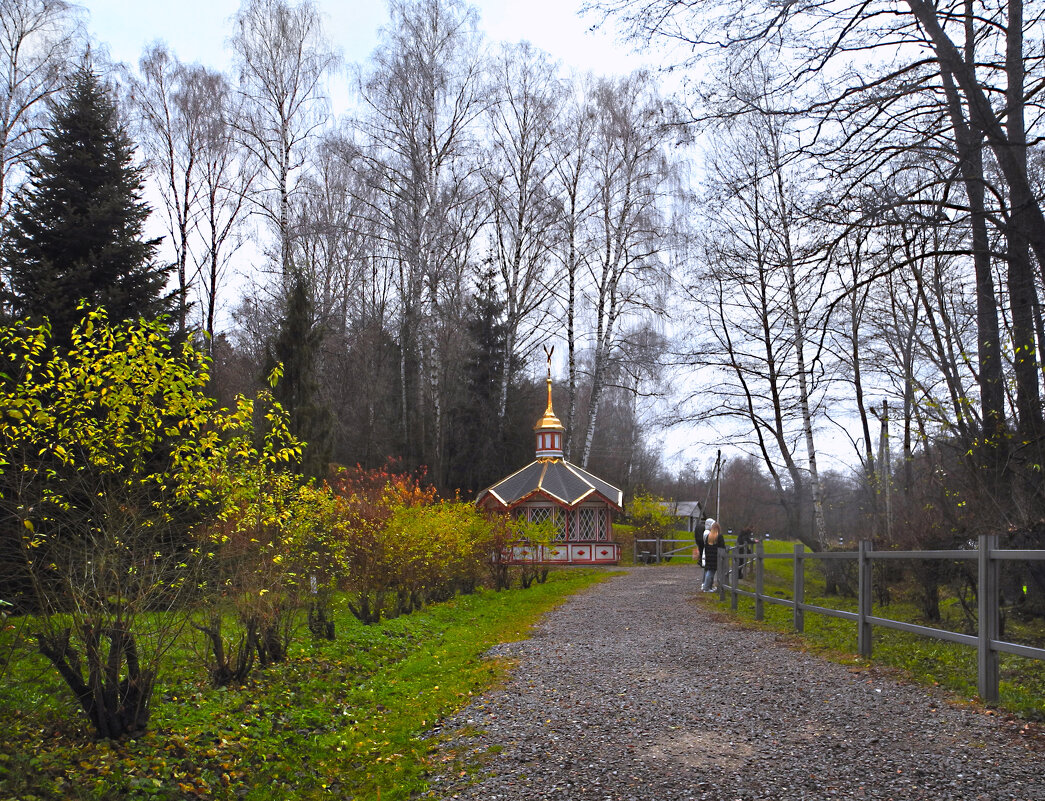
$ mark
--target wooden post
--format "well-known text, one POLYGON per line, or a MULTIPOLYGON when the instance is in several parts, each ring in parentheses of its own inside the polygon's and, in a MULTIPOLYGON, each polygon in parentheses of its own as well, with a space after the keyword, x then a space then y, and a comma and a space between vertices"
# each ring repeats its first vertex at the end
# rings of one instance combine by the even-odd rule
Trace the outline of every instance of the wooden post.
POLYGON ((989 704, 996 704, 999 698, 999 666, 998 653, 994 650, 992 641, 997 640, 999 631, 999 620, 998 563, 992 559, 992 551, 997 548, 998 539, 997 535, 980 535, 978 539, 978 652, 977 656, 978 676, 978 693, 982 701, 989 704))
POLYGON ((793 598, 794 602, 793 617, 793 625, 796 631, 804 632, 804 545, 797 542, 794 546, 793 581, 793 598))
POLYGON ((727 547, 720 548, 720 555, 718 581, 719 600, 724 602, 726 593, 726 585, 722 582, 723 572, 723 565, 721 560, 725 558, 725 573, 726 583, 732 583, 733 579, 732 570, 733 572, 733 552, 727 547))
POLYGON ((731 572, 730 577, 730 604, 732 612, 738 610, 738 583, 739 579, 738 574, 738 562, 735 558, 730 561, 730 568, 731 572))
POLYGON ((764 553, 763 544, 760 539, 756 544, 755 553, 755 620, 761 621, 764 617, 763 586, 764 572, 764 562, 763 557, 764 553))
POLYGON ((869 621, 872 611, 872 560, 868 557, 873 546, 870 540, 861 540, 859 544, 858 557, 858 649, 861 656, 869 659, 872 655, 872 625, 869 621))

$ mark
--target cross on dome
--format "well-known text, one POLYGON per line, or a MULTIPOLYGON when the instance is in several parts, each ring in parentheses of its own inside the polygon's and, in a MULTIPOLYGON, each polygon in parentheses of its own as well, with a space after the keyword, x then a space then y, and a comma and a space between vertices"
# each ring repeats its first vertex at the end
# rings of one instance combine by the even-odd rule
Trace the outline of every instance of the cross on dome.
POLYGON ((563 459, 562 439, 565 431, 564 427, 555 414, 553 407, 552 392, 551 362, 554 346, 549 348, 546 344, 544 348, 547 358, 547 407, 542 418, 538 421, 534 428, 536 435, 536 455, 538 459, 563 459))

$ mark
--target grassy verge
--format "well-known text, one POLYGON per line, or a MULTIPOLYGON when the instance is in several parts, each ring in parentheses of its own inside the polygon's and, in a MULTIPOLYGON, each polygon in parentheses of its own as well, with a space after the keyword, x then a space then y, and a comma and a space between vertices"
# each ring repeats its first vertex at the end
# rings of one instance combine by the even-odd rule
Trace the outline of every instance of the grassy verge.
POLYGON ((567 596, 606 577, 606 573, 570 570, 554 572, 547 583, 524 591, 480 592, 375 626, 363 627, 342 610, 337 619, 338 640, 320 643, 301 637, 285 663, 257 673, 246 687, 215 691, 200 679, 201 668, 189 658, 189 649, 172 655, 171 668, 161 685, 148 732, 137 740, 92 742, 69 722, 73 715, 63 688, 44 671, 33 682, 7 682, 0 689, 0 713, 7 719, 0 740, 0 799, 185 799, 189 798, 284 799, 406 799, 425 788, 425 764, 434 743, 420 738, 431 726, 501 679, 508 666, 480 657, 492 644, 522 638, 533 623, 567 596), (27 714, 28 691, 46 700, 27 714))
MULTIPOLYGON (((873 663, 897 669, 910 679, 928 685, 941 687, 963 699, 976 700, 977 669, 975 648, 877 627, 873 634, 873 663)), ((1045 721, 1045 662, 1002 653, 1000 657, 1000 709, 1033 721, 1045 721)), ((798 642, 825 657, 848 664, 865 662, 857 656, 857 631, 854 623, 806 611, 804 633, 796 636, 798 642)), ((910 601, 911 587, 891 587, 892 601, 887 604, 874 603, 873 612, 876 616, 956 631, 965 631, 957 602, 945 597, 941 604, 943 622, 931 623, 923 619, 916 605, 910 601)), ((824 607, 856 611, 856 599, 825 595, 822 576, 816 566, 806 565, 805 602, 824 607)), ((793 561, 780 559, 765 561, 764 586, 766 594, 788 599, 792 597, 793 561)), ((1045 643, 1045 626, 1041 621, 1007 620, 1006 639, 1039 647, 1045 643)), ((767 603, 764 607, 764 626, 780 631, 794 633, 791 609, 767 603)), ((738 613, 753 622, 755 601, 741 596, 738 600, 738 613)), ((767 552, 791 552, 793 544, 772 541, 764 543, 767 552)), ((729 610, 729 597, 727 601, 714 603, 725 612, 729 610)), ((742 589, 753 590, 753 581, 743 580, 742 589)))

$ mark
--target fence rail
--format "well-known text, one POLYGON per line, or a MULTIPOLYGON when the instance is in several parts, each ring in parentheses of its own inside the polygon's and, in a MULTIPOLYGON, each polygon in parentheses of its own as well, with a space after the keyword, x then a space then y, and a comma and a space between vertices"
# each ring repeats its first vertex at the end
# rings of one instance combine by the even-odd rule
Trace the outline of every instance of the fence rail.
POLYGON ((682 539, 668 539, 662 538, 634 539, 634 555, 636 563, 660 563, 674 556, 683 554, 691 555, 693 548, 697 545, 693 537, 682 539), (679 543, 683 543, 681 547, 676 547, 679 543))
POLYGON ((856 622, 859 654, 867 659, 872 656, 874 626, 902 631, 977 648, 978 695, 985 703, 997 703, 999 694, 999 653, 1006 653, 1045 661, 1045 649, 999 640, 1000 618, 999 568, 1003 561, 1045 561, 1045 550, 999 550, 997 535, 979 536, 977 550, 921 551, 874 551, 869 541, 861 541, 857 551, 821 553, 806 551, 804 545, 796 544, 793 553, 765 553, 761 541, 755 544, 754 553, 738 553, 735 547, 726 549, 720 573, 726 580, 719 582, 720 599, 724 600, 729 595, 732 609, 736 610, 740 596, 754 598, 756 620, 763 620, 765 602, 793 609, 793 627, 800 632, 804 630, 804 613, 811 612, 856 622), (903 559, 974 560, 978 563, 977 599, 978 603, 977 634, 964 634, 872 615, 872 565, 874 561, 899 560, 903 559), (856 612, 807 604, 804 599, 805 561, 855 560, 858 566, 858 600, 856 612), (766 559, 789 559, 794 561, 793 597, 789 599, 766 595, 764 591, 764 567, 766 559), (750 563, 754 566, 754 591, 740 589, 738 582, 739 567, 750 563))

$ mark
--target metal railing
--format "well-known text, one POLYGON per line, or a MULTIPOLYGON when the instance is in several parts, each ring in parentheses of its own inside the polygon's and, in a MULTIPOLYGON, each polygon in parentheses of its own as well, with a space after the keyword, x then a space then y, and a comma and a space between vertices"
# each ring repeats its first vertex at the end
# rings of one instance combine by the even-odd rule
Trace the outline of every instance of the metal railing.
POLYGON ((725 549, 724 558, 720 563, 725 581, 719 581, 719 596, 722 601, 729 595, 732 609, 736 611, 739 595, 754 599, 755 620, 763 620, 765 602, 793 609, 793 627, 800 632, 804 630, 804 615, 806 611, 853 621, 857 624, 858 649, 861 656, 871 658, 873 626, 878 626, 977 648, 978 695, 986 703, 997 703, 999 686, 999 653, 1006 653, 1045 661, 1045 649, 1027 646, 998 639, 1000 627, 999 569, 1003 561, 1045 561, 1045 550, 999 550, 997 535, 981 535, 975 550, 917 551, 874 551, 870 541, 861 541, 856 552, 807 552, 803 544, 795 544, 793 553, 765 553, 761 542, 755 543, 754 552, 737 556, 736 547, 725 549), (978 562, 977 598, 978 602, 977 634, 964 634, 877 616, 872 613, 872 563, 877 560, 965 560, 978 562), (810 560, 853 560, 857 560, 858 572, 857 612, 824 607, 804 603, 805 561, 810 560), (789 599, 766 595, 764 591, 764 563, 766 559, 794 559, 793 598, 789 599), (738 564, 741 558, 754 568, 754 591, 740 589, 738 582, 738 564))

